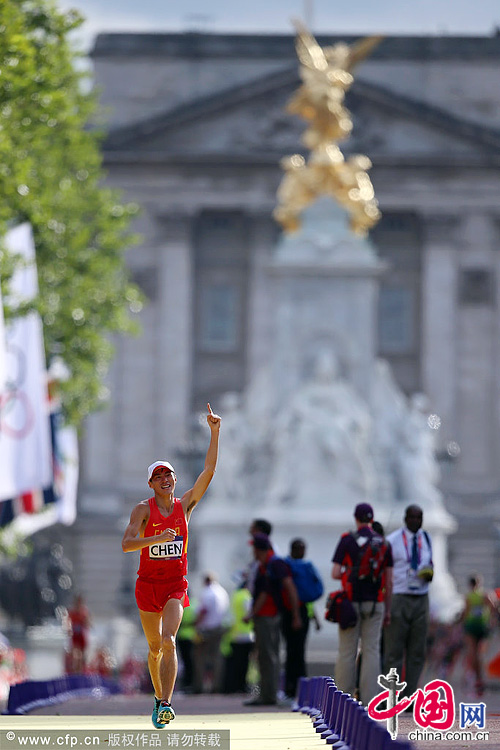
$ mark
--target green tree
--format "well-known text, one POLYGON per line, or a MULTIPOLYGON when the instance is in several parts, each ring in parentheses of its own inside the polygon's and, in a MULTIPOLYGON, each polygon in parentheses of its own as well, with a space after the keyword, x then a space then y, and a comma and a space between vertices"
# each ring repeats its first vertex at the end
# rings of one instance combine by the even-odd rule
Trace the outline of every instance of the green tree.
MULTIPOLYGON (((142 300, 139 290, 128 281, 123 252, 135 241, 129 230, 131 217, 138 211, 135 204, 123 205, 116 191, 104 187, 100 143, 102 136, 94 126, 98 111, 95 95, 83 86, 86 75, 78 70, 78 54, 72 47, 69 36, 83 21, 76 12, 63 13, 47 0, 0 0, 0 236, 4 236, 9 224, 30 221, 35 237, 40 293, 36 304, 43 321, 47 357, 61 356, 71 375, 61 386, 63 408, 68 420, 76 424, 103 401, 102 379, 112 355, 111 334, 138 329, 130 314, 140 311, 142 300)), ((0 251, 0 274, 4 299, 8 298, 8 283, 16 262, 3 247, 0 251)), ((6 317, 23 313, 6 307, 6 317)))

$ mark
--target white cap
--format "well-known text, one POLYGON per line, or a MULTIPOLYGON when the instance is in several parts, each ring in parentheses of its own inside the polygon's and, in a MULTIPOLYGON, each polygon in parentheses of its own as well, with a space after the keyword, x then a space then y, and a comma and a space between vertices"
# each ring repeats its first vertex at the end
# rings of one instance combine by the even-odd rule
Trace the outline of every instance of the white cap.
POLYGON ((165 461, 156 461, 149 466, 147 471, 148 475, 148 482, 149 482, 154 471, 158 467, 164 467, 168 469, 175 474, 175 471, 173 467, 169 462, 165 461))

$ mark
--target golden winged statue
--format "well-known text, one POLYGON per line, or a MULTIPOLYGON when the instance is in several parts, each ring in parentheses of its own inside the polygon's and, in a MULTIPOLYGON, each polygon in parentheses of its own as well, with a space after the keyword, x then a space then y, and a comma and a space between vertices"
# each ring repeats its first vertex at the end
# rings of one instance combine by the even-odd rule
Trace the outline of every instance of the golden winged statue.
POLYGON ((288 104, 288 111, 300 116, 309 123, 303 137, 304 144, 311 152, 308 160, 297 154, 282 160, 281 164, 285 172, 277 194, 278 202, 274 215, 286 231, 294 231, 299 228, 301 211, 320 195, 327 194, 340 203, 350 213, 352 230, 363 235, 379 220, 380 216, 371 181, 367 173, 372 164, 367 157, 358 155, 345 159, 336 143, 348 137, 352 129, 352 119, 349 111, 344 104, 345 93, 353 83, 352 69, 361 61, 379 44, 383 37, 373 36, 363 39, 351 46, 341 43, 322 48, 311 33, 299 22, 294 21, 297 30, 296 49, 300 65, 299 71, 302 84, 288 104))

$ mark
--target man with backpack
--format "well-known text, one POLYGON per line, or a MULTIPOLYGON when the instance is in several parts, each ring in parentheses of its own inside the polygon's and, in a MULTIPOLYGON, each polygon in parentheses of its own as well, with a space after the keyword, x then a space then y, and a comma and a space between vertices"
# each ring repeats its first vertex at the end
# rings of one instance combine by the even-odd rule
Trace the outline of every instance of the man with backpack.
POLYGON ((290 554, 284 561, 289 565, 300 603, 299 611, 301 622, 301 628, 292 628, 292 611, 286 608, 282 614, 282 631, 286 645, 285 680, 284 690, 287 698, 294 699, 296 695, 297 683, 300 677, 306 676, 305 649, 310 617, 308 606, 323 595, 323 584, 320 576, 312 562, 304 559, 306 549, 305 540, 299 538, 292 540, 290 546, 290 554))
POLYGON ((333 556, 332 579, 342 580, 342 587, 352 603, 356 616, 355 624, 344 629, 339 627, 339 649, 335 672, 335 677, 338 688, 353 695, 356 685, 356 660, 359 642, 363 655, 359 683, 360 700, 365 706, 380 691, 377 681, 380 671, 380 642, 382 626, 390 623, 393 560, 390 544, 372 529, 373 509, 367 502, 356 505, 354 514, 357 530, 343 534, 333 556))

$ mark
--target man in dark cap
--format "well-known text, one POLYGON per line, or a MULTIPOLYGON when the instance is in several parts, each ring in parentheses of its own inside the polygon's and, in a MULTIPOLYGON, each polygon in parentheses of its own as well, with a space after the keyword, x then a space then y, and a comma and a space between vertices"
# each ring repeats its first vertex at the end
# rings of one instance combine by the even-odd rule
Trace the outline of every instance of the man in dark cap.
POLYGON ((390 545, 371 528, 374 515, 372 506, 367 503, 361 503, 356 506, 354 514, 357 530, 342 535, 333 557, 332 579, 342 580, 342 586, 352 603, 357 615, 357 621, 355 625, 346 629, 339 628, 339 650, 335 673, 335 677, 338 688, 350 694, 354 693, 356 682, 356 660, 359 642, 361 643, 362 657, 360 680, 360 700, 365 705, 380 691, 376 680, 380 672, 380 643, 382 624, 389 624, 392 587, 392 555, 390 545))
POLYGON ((298 596, 289 567, 283 559, 275 556, 269 537, 262 533, 254 533, 251 541, 255 559, 259 564, 255 581, 251 611, 246 619, 253 619, 260 677, 260 694, 244 703, 249 706, 276 705, 278 701, 277 695, 279 683, 279 646, 281 613, 285 608, 292 611, 292 627, 299 629, 301 625, 298 596))

